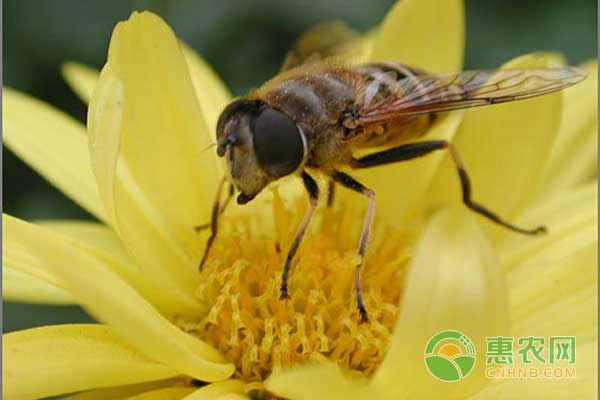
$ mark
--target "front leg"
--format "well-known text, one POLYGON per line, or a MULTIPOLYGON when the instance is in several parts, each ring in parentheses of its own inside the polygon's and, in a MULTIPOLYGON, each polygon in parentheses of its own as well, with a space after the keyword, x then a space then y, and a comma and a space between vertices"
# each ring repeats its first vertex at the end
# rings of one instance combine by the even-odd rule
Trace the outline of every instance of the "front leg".
MULTIPOLYGON (((229 184, 228 194, 225 201, 220 208, 218 215, 222 215, 225 211, 231 200, 234 194, 235 189, 233 184, 229 184)), ((196 232, 200 232, 208 228, 213 224, 212 217, 211 218, 211 222, 200 225, 195 226, 194 229, 196 232)), ((219 190, 216 198, 214 202, 219 202, 220 200, 220 192, 219 190)), ((214 208, 215 203, 212 204, 214 208)))
POLYGON ((218 218, 224 211, 227 205, 231 199, 234 193, 234 187, 231 183, 229 186, 228 196, 221 208, 220 201, 223 185, 225 184, 226 178, 222 178, 217 189, 217 192, 213 206, 210 225, 203 225, 194 228, 198 232, 208 227, 211 227, 211 233, 207 240, 203 255, 198 267, 199 271, 202 271, 203 266, 208 256, 215 239, 218 232, 218 218))
POLYGON ((318 186, 314 179, 307 173, 303 171, 302 176, 305 187, 309 195, 309 207, 296 234, 295 238, 290 248, 286 257, 284 269, 282 276, 282 280, 280 292, 280 299, 289 299, 288 288, 288 276, 294 256, 300 244, 311 219, 318 202, 318 186))

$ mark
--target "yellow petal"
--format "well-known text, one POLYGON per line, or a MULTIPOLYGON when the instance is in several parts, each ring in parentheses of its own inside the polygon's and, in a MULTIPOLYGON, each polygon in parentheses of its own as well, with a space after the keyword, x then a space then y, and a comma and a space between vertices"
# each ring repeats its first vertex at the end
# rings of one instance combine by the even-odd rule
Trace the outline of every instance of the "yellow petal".
MULTIPOLYGON (((73 246, 59 236, 42 228, 8 216, 3 217, 3 226, 5 235, 11 238, 12 242, 21 246, 21 251, 28 251, 31 258, 35 260, 39 267, 58 277, 73 296, 97 319, 110 325, 125 340, 142 354, 159 361, 182 373, 201 380, 210 381, 225 379, 234 371, 233 365, 224 363, 223 359, 217 351, 205 343, 183 332, 158 313, 143 297, 110 269, 101 264, 98 259, 73 246), (80 268, 70 268, 76 264, 80 268)), ((5 252, 12 251, 9 247, 5 252)))
POLYGON ((69 400, 104 400, 108 399, 115 400, 127 399, 135 395, 163 388, 189 386, 183 376, 174 378, 128 385, 117 386, 113 386, 106 388, 95 389, 79 393, 65 398, 69 400))
POLYGON ((187 387, 181 386, 183 387, 177 387, 158 389, 139 394, 128 398, 128 400, 178 400, 184 398, 192 392, 193 392, 194 388, 189 386, 187 387))
POLYGON ((537 205, 526 210, 516 221, 522 224, 545 224, 548 228, 548 234, 540 236, 525 238, 520 236, 508 235, 496 244, 501 256, 503 268, 507 271, 539 255, 545 256, 549 260, 567 254, 571 251, 582 248, 589 244, 597 242, 597 237, 594 232, 597 224, 597 183, 593 182, 560 196, 541 202, 537 205))
POLYGON ((311 363, 275 371, 265 382, 265 386, 268 391, 282 397, 297 400, 325 399, 332 400, 352 400, 381 398, 380 394, 367 386, 365 382, 353 380, 345 376, 336 364, 330 364, 320 365, 311 363))
POLYGON ((4 144, 50 182, 92 214, 102 221, 105 217, 92 171, 87 146, 87 140, 84 129, 78 122, 48 105, 11 89, 4 88, 2 92, 3 99, 3 136, 4 144))
POLYGON ((503 263, 510 289, 510 296, 514 329, 518 333, 547 336, 563 332, 576 335, 578 341, 596 339, 597 297, 597 185, 593 183, 529 210, 525 216, 528 220, 538 218, 549 223, 549 233, 542 238, 513 245, 506 244, 508 251, 504 251, 503 263))
MULTIPOLYGON (((197 306, 191 305, 187 297, 180 292, 174 291, 165 297, 165 291, 160 282, 152 280, 152 276, 143 273, 133 262, 114 233, 107 227, 101 224, 76 221, 58 221, 40 222, 41 225, 58 234, 71 245, 78 248, 95 257, 107 267, 116 272, 165 315, 169 316, 185 314, 195 314, 201 309, 197 306)), ((62 304, 71 304, 75 302, 71 294, 67 291, 56 276, 50 274, 31 257, 28 249, 14 242, 12 237, 5 236, 2 241, 5 248, 9 247, 13 250, 3 253, 3 271, 4 285, 3 298, 7 300, 31 303, 62 304)), ((80 266, 71 264, 74 269, 80 266)))
POLYGON ((547 337, 560 334, 576 336, 578 344, 597 340, 597 257, 598 245, 594 243, 552 262, 541 262, 533 260, 514 269, 507 277, 507 282, 510 287, 510 295, 514 332, 515 336, 540 336, 547 337))
MULTIPOLYGON (((215 139, 210 135, 216 126, 217 119, 220 113, 231 100, 231 96, 225 85, 217 74, 203 59, 196 51, 184 43, 180 42, 184 57, 185 57, 200 109, 206 119, 209 130, 209 139, 215 139)), ((62 65, 61 72, 67 83, 71 87, 84 103, 89 103, 94 88, 99 78, 99 71, 82 64, 74 62, 67 62, 62 65)))
POLYGON ((66 82, 71 88, 85 104, 89 103, 93 91, 98 79, 99 74, 97 70, 80 63, 72 62, 66 62, 61 67, 61 73, 66 82))
POLYGON ((244 395, 239 394, 235 393, 230 393, 222 396, 216 398, 216 399, 221 400, 250 400, 250 398, 244 395))
POLYGON ((151 361, 141 356, 121 341, 109 326, 91 325, 64 325, 44 327, 3 334, 3 397, 14 399, 31 399, 52 396, 92 388, 121 385, 167 378, 178 374, 174 369, 151 361))
MULTIPOLYGON (((225 85, 220 78, 215 72, 203 59, 196 51, 184 43, 180 42, 181 48, 185 57, 200 109, 207 122, 208 132, 207 143, 214 140, 214 130, 220 113, 231 100, 231 96, 225 85)), ((99 78, 99 71, 82 64, 73 62, 67 62, 62 65, 61 72, 69 86, 76 92, 83 102, 87 104, 90 100, 95 86, 99 78)))
POLYGON ((113 166, 119 157, 141 190, 169 224, 175 238, 183 241, 194 238, 193 225, 204 223, 208 219, 216 185, 219 179, 215 157, 209 153, 201 154, 202 148, 213 139, 211 133, 199 108, 186 62, 174 33, 164 21, 150 12, 134 13, 129 20, 118 24, 114 31, 109 49, 107 64, 103 70, 103 75, 110 75, 115 87, 96 88, 90 106, 90 123, 98 124, 107 119, 121 120, 119 124, 99 132, 92 129, 92 149, 94 161, 108 156, 113 166), (102 95, 115 95, 113 91, 122 91, 123 101, 116 110, 102 110, 102 95), (117 145, 95 150, 96 140, 106 140, 100 136, 111 136, 117 145))
MULTIPOLYGON (((530 196, 534 185, 540 175, 540 171, 547 159, 558 130, 562 105, 562 93, 555 93, 536 98, 498 105, 467 110, 463 122, 455 136, 454 143, 463 160, 471 181, 473 199, 511 222, 511 218, 530 196)), ((450 158, 446 157, 432 183, 428 197, 446 204, 452 202, 460 204, 462 197, 455 167, 450 158)), ((554 55, 536 54, 517 58, 506 64, 502 68, 528 68, 554 66, 561 61, 554 55)), ((486 229, 492 229, 496 232, 514 234, 495 224, 486 223, 486 229)))
POLYGON ((3 276, 3 291, 2 295, 4 300, 29 303, 54 304, 71 304, 75 303, 73 296, 66 290, 64 286, 57 277, 49 273, 35 261, 37 260, 31 257, 27 248, 21 246, 14 242, 13 238, 5 235, 3 238, 3 247, 4 251, 2 255, 3 265, 2 278, 3 276))
POLYGON ((106 65, 94 88, 93 97, 88 108, 87 125, 89 139, 88 146, 94 174, 96 178, 100 197, 107 215, 109 223, 114 225, 116 221, 115 206, 115 187, 117 179, 115 170, 117 165, 118 153, 120 142, 120 128, 122 121, 123 88, 121 82, 110 73, 110 66, 106 65))
POLYGON ((9 260, 4 255, 3 259, 2 278, 2 296, 3 300, 8 301, 29 303, 50 304, 65 305, 75 303, 75 301, 70 293, 63 288, 56 278, 33 266, 27 264, 9 260))
POLYGON ((226 106, 231 101, 231 95, 225 85, 220 78, 215 72, 201 57, 198 53, 184 43, 180 43, 189 69, 199 106, 206 121, 208 130, 207 142, 215 141, 216 129, 217 121, 220 114, 226 106))
POLYGON ((542 177, 539 190, 544 192, 539 194, 537 198, 547 197, 558 193, 597 175, 597 169, 598 93, 598 68, 597 61, 585 63, 582 67, 588 74, 586 80, 564 91, 564 105, 559 132, 542 177))
POLYGON ((431 72, 450 72, 462 69, 465 36, 464 27, 464 9, 462 0, 404 0, 398 2, 387 15, 383 22, 379 31, 375 36, 372 53, 368 59, 375 61, 390 60, 420 67, 431 72))
POLYGON ((194 226, 207 222, 219 176, 214 154, 200 152, 208 140, 208 129, 198 106, 186 63, 174 34, 160 18, 150 13, 132 13, 130 20, 118 24, 113 33, 107 63, 101 73, 90 104, 88 118, 92 158, 101 196, 119 234, 129 251, 137 260, 140 267, 171 291, 180 291, 193 301, 193 293, 199 282, 198 264, 204 243, 194 230, 194 226))
POLYGON ((525 213, 526 219, 540 218, 549 220, 549 234, 545 237, 515 246, 505 245, 510 251, 504 256, 511 311, 513 336, 539 336, 547 338, 554 335, 576 336, 576 378, 565 380, 519 380, 503 381, 492 384, 474 398, 480 399, 493 398, 517 399, 530 394, 550 399, 592 398, 597 389, 597 210, 597 186, 595 182, 577 190, 545 202, 525 213))
POLYGON ((122 118, 123 91, 120 81, 114 78, 108 64, 101 73, 94 97, 89 108, 88 119, 88 129, 90 134, 92 159, 101 197, 112 225, 118 233, 129 252, 135 257, 140 268, 154 280, 160 282, 162 290, 170 294, 178 293, 187 298, 188 307, 183 312, 194 312, 194 307, 198 312, 198 305, 193 298, 193 292, 198 282, 198 275, 193 269, 190 257, 170 232, 170 226, 161 213, 140 189, 122 159, 117 169, 117 161, 119 157, 120 137, 120 129, 122 118))
POLYGON ((229 394, 239 394, 243 393, 244 387, 244 382, 237 380, 228 380, 226 381, 209 384, 198 389, 186 397, 185 400, 209 400, 220 399, 229 394))
POLYGON ((489 243, 474 220, 460 212, 443 211, 433 216, 416 246, 398 319, 387 355, 373 379, 373 384, 392 399, 415 398, 434 398, 443 392, 445 399, 461 399, 479 389, 485 383, 483 358, 486 336, 507 335, 508 323, 506 291, 499 264, 489 243), (468 336, 474 344, 477 357, 474 369, 466 379, 450 384, 438 380, 428 373, 423 362, 426 344, 432 336, 443 330, 457 330, 468 336))
POLYGON ((71 244, 102 260, 105 264, 123 278, 160 311, 166 316, 180 315, 189 309, 191 313, 197 312, 197 308, 191 307, 186 296, 182 296, 181 292, 173 291, 166 296, 161 284, 152 275, 144 273, 134 262, 127 252, 117 235, 108 227, 101 224, 79 221, 52 220, 37 223, 61 235, 71 244))

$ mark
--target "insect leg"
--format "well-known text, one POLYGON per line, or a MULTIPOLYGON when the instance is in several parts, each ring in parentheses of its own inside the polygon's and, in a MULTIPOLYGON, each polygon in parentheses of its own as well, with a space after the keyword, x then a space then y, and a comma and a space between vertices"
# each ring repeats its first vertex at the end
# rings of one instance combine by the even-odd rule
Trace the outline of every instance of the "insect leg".
POLYGON ((335 194, 335 182, 332 180, 330 180, 328 184, 328 189, 327 206, 330 207, 333 205, 335 194))
MULTIPOLYGON (((204 253, 199 265, 199 271, 201 271, 206 260, 213 243, 216 237, 218 230, 218 216, 222 213, 232 197, 234 192, 234 187, 230 184, 228 196, 221 209, 220 203, 220 199, 223 186, 225 182, 225 178, 223 178, 218 185, 217 192, 211 215, 211 221, 210 223, 211 233, 207 240, 206 247, 205 245, 204 253)), ((198 231, 204 229, 201 227, 194 228, 198 231)))
MULTIPOLYGON (((219 215, 223 214, 231 200, 233 196, 235 188, 234 188, 233 184, 229 184, 229 189, 227 197, 225 201, 221 207, 219 213, 219 215)), ((207 228, 211 227, 211 223, 208 223, 200 225, 194 227, 195 232, 200 232, 207 228)), ((219 196, 220 192, 218 192, 217 196, 219 196)))
POLYGON ((471 199, 471 187, 469 178, 461 158, 453 144, 444 140, 428 141, 403 145, 357 159, 353 159, 352 168, 365 168, 413 159, 423 156, 433 151, 447 149, 449 150, 457 170, 459 176, 462 192, 463 202, 468 208, 477 213, 502 226, 519 233, 533 235, 547 232, 546 227, 541 226, 531 229, 524 229, 513 225, 503 220, 496 214, 471 199))
POLYGON ((357 305, 361 321, 362 322, 368 322, 368 315, 363 302, 360 280, 360 273, 369 236, 374 215, 375 199, 375 192, 360 183, 350 176, 342 172, 337 171, 336 170, 332 176, 333 180, 350 189, 369 197, 369 203, 366 214, 364 219, 362 231, 360 237, 358 251, 359 262, 356 266, 355 273, 355 286, 357 305))
POLYGON ((309 207, 296 234, 295 238, 290 248, 286 257, 284 269, 282 276, 282 280, 280 292, 280 299, 285 299, 289 298, 288 290, 288 276, 294 256, 301 242, 312 216, 318 202, 318 186, 312 177, 303 171, 302 176, 305 187, 309 194, 309 207))

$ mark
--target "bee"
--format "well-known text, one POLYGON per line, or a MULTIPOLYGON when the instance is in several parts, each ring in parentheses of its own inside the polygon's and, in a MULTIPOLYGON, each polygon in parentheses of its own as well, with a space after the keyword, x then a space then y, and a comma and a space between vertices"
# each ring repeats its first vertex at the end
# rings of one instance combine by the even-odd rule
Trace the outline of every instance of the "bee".
MULTIPOLYGON (((225 158, 231 182, 228 201, 237 189, 237 204, 245 204, 251 201, 269 184, 289 175, 300 176, 308 193, 309 207, 288 250, 283 268, 280 295, 281 300, 289 298, 288 279, 293 260, 318 203, 319 191, 314 175, 319 172, 330 179, 330 197, 335 184, 364 195, 368 201, 357 251, 359 263, 355 267, 355 292, 360 322, 368 322, 368 315, 362 299, 360 273, 374 215, 376 192, 340 169, 362 169, 411 160, 438 151, 448 151, 457 169, 464 206, 495 223, 522 234, 535 235, 546 231, 544 225, 530 229, 513 225, 472 199, 470 179, 457 149, 447 140, 426 140, 427 129, 439 113, 472 107, 490 105, 538 96, 568 87, 584 79, 584 73, 575 67, 565 67, 538 69, 482 70, 435 74, 397 62, 377 62, 358 64, 346 64, 326 59, 317 61, 311 54, 319 53, 327 55, 334 44, 312 31, 312 39, 319 38, 317 45, 310 49, 311 35, 301 40, 285 61, 282 73, 245 97, 233 101, 221 113, 216 129, 217 155, 225 158), (387 149, 360 157, 355 156, 357 151, 389 145, 387 149)), ((222 210, 219 199, 223 180, 212 211, 211 233, 200 264, 201 269, 217 233, 217 219, 222 210)))

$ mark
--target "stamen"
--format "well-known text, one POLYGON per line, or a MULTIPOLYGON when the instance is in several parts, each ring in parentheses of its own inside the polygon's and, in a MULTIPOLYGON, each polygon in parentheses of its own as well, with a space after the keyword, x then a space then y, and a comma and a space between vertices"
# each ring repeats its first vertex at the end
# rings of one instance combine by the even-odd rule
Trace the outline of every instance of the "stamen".
POLYGON ((273 209, 276 227, 271 237, 261 237, 255 232, 250 217, 223 218, 223 233, 215 243, 202 272, 202 282, 197 291, 198 299, 212 305, 207 314, 198 321, 177 321, 182 328, 213 345, 236 366, 235 377, 250 382, 259 382, 265 379, 273 369, 304 361, 333 361, 359 375, 368 376, 373 373, 385 355, 399 308, 411 241, 407 234, 399 231, 378 232, 376 223, 373 241, 368 249, 362 274, 365 303, 370 312, 369 322, 361 324, 357 314, 354 287, 354 258, 364 210, 347 205, 334 209, 319 206, 314 223, 298 251, 289 281, 290 300, 279 300, 279 288, 285 253, 276 248, 287 249, 306 207, 302 200, 287 210, 276 194, 273 209))

